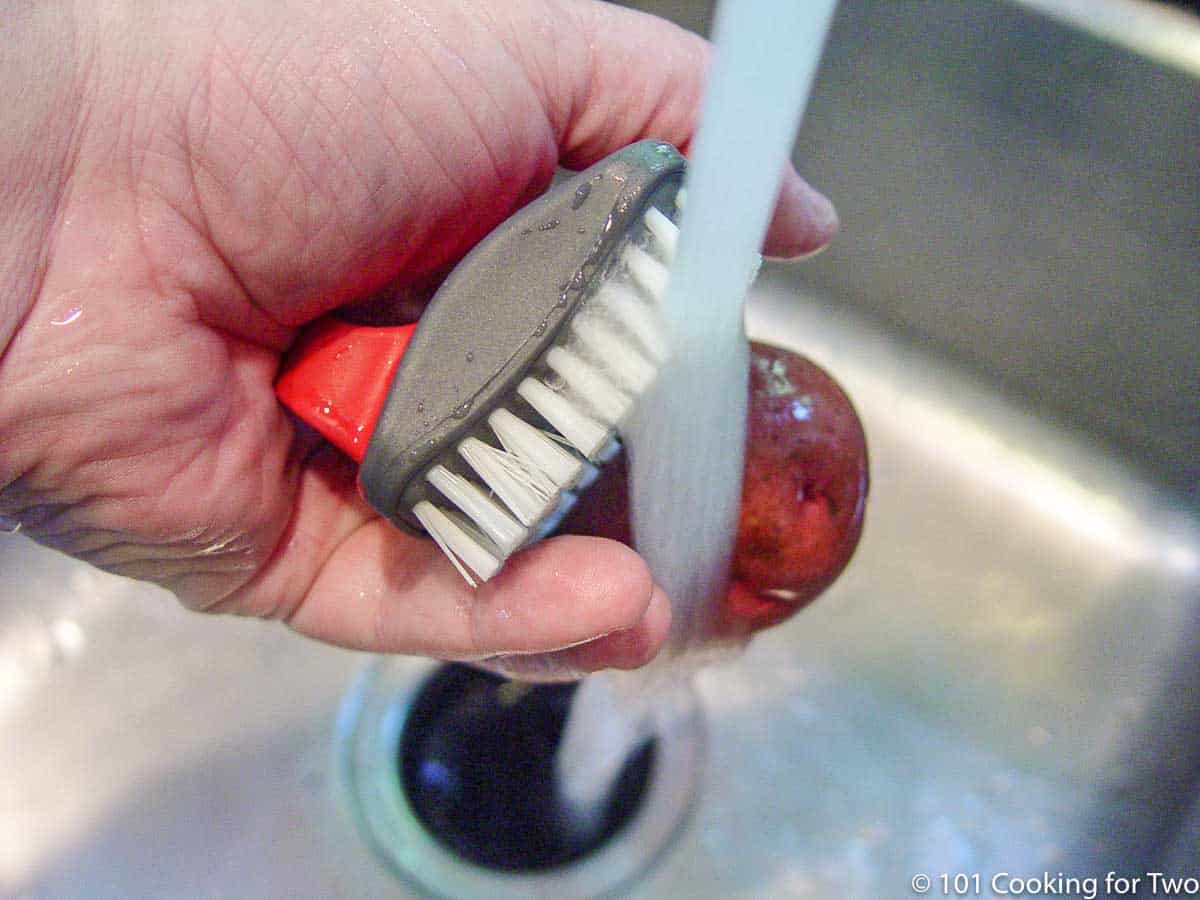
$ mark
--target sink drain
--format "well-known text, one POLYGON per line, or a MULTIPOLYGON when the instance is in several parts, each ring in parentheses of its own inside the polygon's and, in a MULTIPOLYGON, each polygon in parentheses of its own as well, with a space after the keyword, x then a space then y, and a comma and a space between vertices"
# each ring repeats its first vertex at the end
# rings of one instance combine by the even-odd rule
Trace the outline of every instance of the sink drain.
POLYGON ((464 665, 448 665, 436 671, 424 684, 410 710, 400 742, 399 763, 403 787, 419 818, 444 845, 470 862, 506 871, 539 871, 565 865, 597 850, 624 826, 645 799, 658 743, 652 739, 637 749, 623 767, 591 833, 581 833, 559 801, 554 774, 555 755, 576 686, 565 684, 542 685, 525 688, 464 665))
POLYGON ((613 891, 651 867, 678 833, 694 799, 704 757, 704 727, 697 702, 689 713, 662 727, 628 759, 594 829, 585 835, 572 828, 555 798, 552 759, 574 691, 573 685, 519 686, 462 665, 439 666, 423 660, 388 658, 372 663, 345 698, 340 716, 338 755, 343 784, 359 830, 377 854, 392 870, 425 892, 457 900, 522 898, 597 897, 613 891))

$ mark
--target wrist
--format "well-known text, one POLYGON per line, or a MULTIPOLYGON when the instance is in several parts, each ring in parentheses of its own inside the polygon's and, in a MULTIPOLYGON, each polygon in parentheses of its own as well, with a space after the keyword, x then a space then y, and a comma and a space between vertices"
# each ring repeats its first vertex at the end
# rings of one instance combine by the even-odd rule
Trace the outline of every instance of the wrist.
POLYGON ((58 213, 69 179, 83 105, 81 47, 74 10, 65 4, 21 3, 7 19, 0 35, 0 70, 14 90, 0 109, 0 132, 7 136, 0 143, 0 208, 6 212, 0 218, 0 365, 11 341, 36 300, 52 243, 58 213))

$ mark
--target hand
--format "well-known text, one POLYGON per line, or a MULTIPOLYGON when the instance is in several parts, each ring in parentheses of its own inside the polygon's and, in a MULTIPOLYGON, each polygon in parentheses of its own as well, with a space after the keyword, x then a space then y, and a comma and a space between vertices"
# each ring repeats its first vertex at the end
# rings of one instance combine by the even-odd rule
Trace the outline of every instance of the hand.
MULTIPOLYGON (((615 541, 577 537, 550 539, 514 557, 498 577, 472 593, 432 544, 394 530, 359 498, 352 464, 284 414, 271 391, 281 355, 304 324, 344 304, 427 283, 523 203, 546 188, 557 164, 579 169, 637 138, 654 137, 686 148, 693 131, 707 56, 706 43, 662 21, 600 3, 533 0, 482 2, 213 2, 206 4, 31 4, 16 13, 0 40, 0 63, 16 98, 2 113, 7 146, 0 150, 0 202, 10 213, 0 230, 0 510, 37 540, 110 571, 163 584, 192 609, 276 618, 319 640, 369 650, 471 660, 505 653, 538 654, 542 672, 637 666, 653 656, 669 624, 669 603, 635 553, 615 541)), ((791 256, 820 248, 837 227, 830 203, 788 172, 766 250, 791 256)))

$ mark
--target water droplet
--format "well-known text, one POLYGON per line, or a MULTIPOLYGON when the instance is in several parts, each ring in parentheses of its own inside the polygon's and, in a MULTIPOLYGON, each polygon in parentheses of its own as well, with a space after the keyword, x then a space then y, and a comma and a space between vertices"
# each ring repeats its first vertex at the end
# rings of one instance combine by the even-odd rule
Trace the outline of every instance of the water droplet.
POLYGON ((577 229, 577 233, 580 235, 585 235, 587 232, 586 228, 581 227, 577 229))
POLYGON ((466 360, 469 364, 474 361, 474 356, 473 352, 466 352, 466 360))
POLYGON ((547 321, 543 320, 536 328, 534 332, 534 337, 539 337, 543 335, 547 329, 547 321))
POLYGON ((86 636, 84 630, 76 621, 68 619, 61 619, 50 625, 50 632, 54 647, 60 661, 66 661, 78 656, 84 648, 86 643, 86 636))
POLYGON ((419 414, 425 412, 425 404, 422 402, 418 402, 416 409, 419 414))
POLYGON ((452 416, 455 418, 464 418, 470 412, 473 402, 470 398, 452 410, 452 416))
POLYGON ((56 326, 64 326, 72 323, 79 319, 82 314, 82 307, 77 306, 70 309, 64 313, 50 320, 50 324, 56 326))
POLYGON ((524 228, 520 230, 520 235, 524 236, 532 234, 532 228, 524 228))
POLYGON ((591 191, 591 187, 590 183, 584 183, 577 188, 570 207, 574 210, 579 209, 586 201, 591 191))
POLYGON ((1052 739, 1052 734, 1046 729, 1039 725, 1034 725, 1027 729, 1026 734, 1026 739, 1031 746, 1038 747, 1045 747, 1052 739))
POLYGON ((550 231, 556 228, 560 224, 558 219, 552 219, 545 222, 538 226, 538 230, 542 232, 550 231))
POLYGON ((331 407, 327 405, 322 407, 322 413, 325 415, 329 415, 331 411, 331 407))

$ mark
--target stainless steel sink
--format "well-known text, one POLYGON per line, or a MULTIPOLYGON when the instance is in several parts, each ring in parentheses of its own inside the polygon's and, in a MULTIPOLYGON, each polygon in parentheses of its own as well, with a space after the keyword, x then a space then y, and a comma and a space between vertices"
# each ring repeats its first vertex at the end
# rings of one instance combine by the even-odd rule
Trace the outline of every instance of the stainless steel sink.
MULTIPOLYGON (((991 3, 843 2, 796 159, 840 204, 845 233, 827 254, 802 266, 769 268, 756 289, 749 318, 753 332, 810 354, 842 380, 863 413, 873 456, 874 490, 865 539, 847 575, 813 608, 756 639, 741 660, 702 673, 699 686, 711 728, 707 782, 691 821, 663 862, 628 892, 634 897, 907 897, 913 875, 951 873, 1038 873, 1200 874, 1200 496, 1200 290, 1197 75, 1021 6, 991 3)), ((17 537, 0 543, 0 895, 22 897, 361 897, 410 895, 354 830, 333 761, 338 707, 367 658, 305 641, 272 624, 189 615, 159 590, 94 572, 17 537)), ((676 3, 700 27, 705 10, 676 3)))

